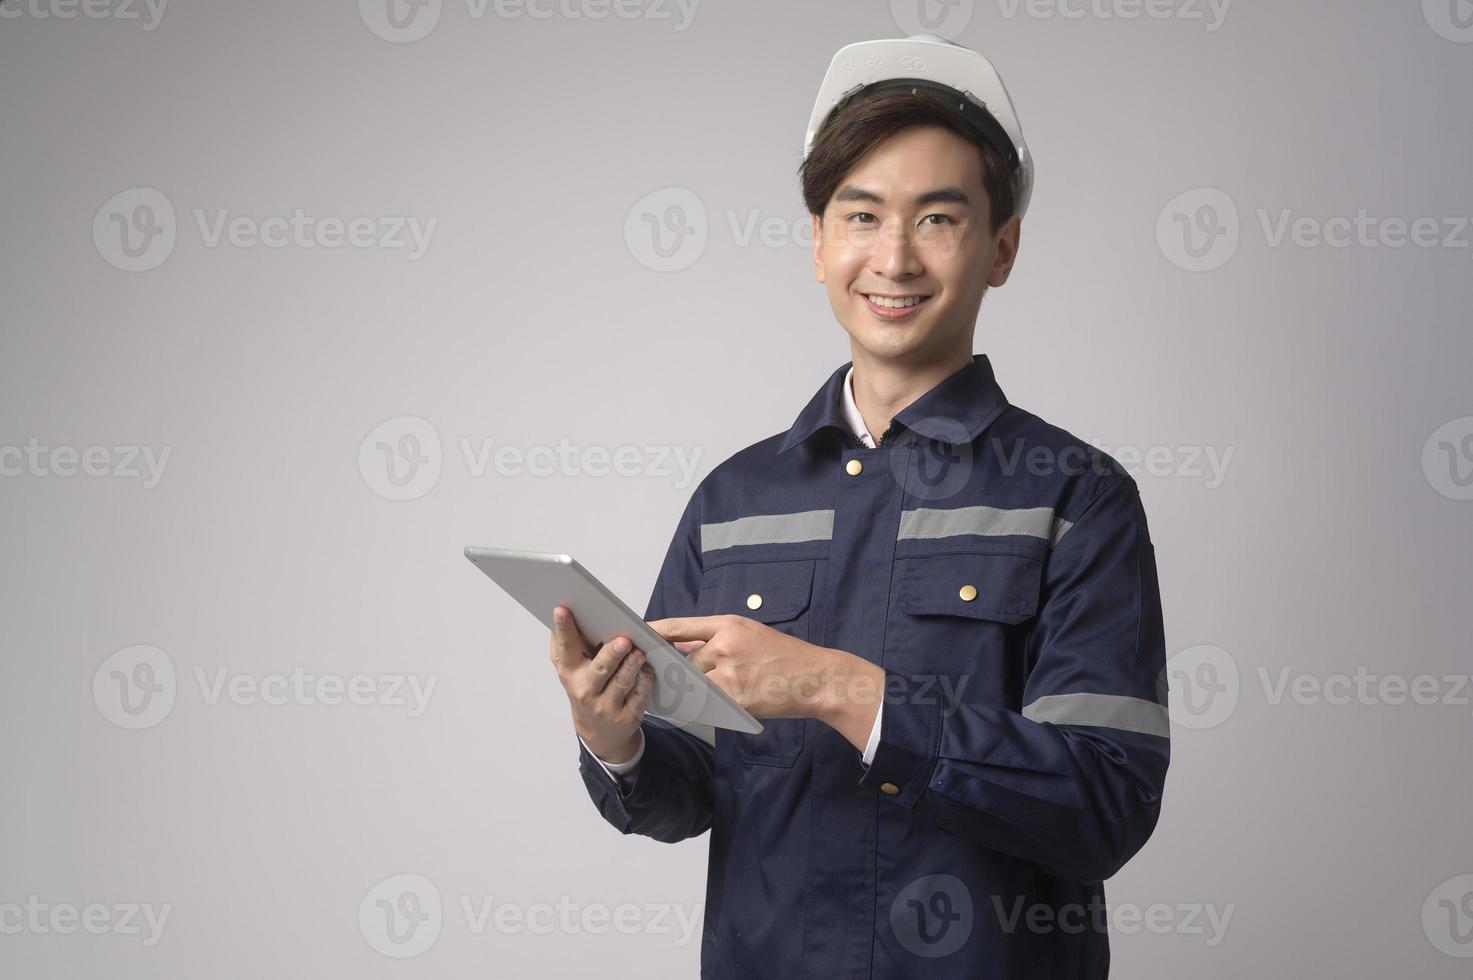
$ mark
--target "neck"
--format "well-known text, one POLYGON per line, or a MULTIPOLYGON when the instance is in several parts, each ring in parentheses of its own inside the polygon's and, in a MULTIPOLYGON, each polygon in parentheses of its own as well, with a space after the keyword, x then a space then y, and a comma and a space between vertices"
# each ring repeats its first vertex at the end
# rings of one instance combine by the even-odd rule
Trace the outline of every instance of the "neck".
POLYGON ((924 361, 898 361, 874 357, 856 345, 851 345, 853 368, 852 384, 855 403, 868 429, 877 441, 882 438, 894 417, 937 384, 972 362, 970 339, 967 348, 951 352, 942 357, 924 361))

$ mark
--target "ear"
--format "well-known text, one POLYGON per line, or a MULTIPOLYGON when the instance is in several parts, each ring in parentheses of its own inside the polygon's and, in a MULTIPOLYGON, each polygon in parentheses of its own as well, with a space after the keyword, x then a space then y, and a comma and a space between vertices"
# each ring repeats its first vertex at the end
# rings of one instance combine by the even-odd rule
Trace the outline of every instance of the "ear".
POLYGON ((994 248, 993 262, 989 271, 987 282, 989 286, 999 287, 1007 282, 1016 259, 1020 243, 1021 219, 1015 214, 999 229, 994 248))
POLYGON ((820 215, 811 215, 813 240, 813 258, 815 266, 816 281, 820 283, 826 282, 823 261, 822 223, 820 215))

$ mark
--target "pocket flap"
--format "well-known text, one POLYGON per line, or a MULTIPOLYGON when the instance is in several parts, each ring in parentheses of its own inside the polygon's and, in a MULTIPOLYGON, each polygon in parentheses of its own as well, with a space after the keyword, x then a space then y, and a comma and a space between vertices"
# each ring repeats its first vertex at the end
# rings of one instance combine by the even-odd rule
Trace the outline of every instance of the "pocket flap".
POLYGON ((997 553, 955 553, 945 555, 904 559, 908 566, 901 582, 901 603, 906 612, 918 615, 950 615, 1015 623, 1031 618, 1037 612, 1041 575, 1041 561, 1027 556, 997 553))
POLYGON ((711 590, 715 597, 710 614, 738 614, 766 623, 784 622, 800 615, 810 604, 814 574, 815 559, 755 562, 730 562, 707 571, 702 593, 711 590))

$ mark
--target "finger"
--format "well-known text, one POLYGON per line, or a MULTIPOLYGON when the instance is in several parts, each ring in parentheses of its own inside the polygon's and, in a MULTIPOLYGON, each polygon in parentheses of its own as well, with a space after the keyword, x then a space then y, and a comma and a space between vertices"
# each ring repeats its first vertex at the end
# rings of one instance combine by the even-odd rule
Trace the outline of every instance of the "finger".
POLYGON ((596 698, 603 693, 609 681, 622 662, 633 648, 627 637, 617 636, 602 645, 594 658, 578 669, 586 696, 590 698, 596 698))
POLYGON ((683 640, 708 640, 714 635, 722 617, 716 616, 657 619, 646 623, 665 639, 670 641, 683 640))
POLYGON ((572 613, 566 607, 559 605, 554 608, 554 621, 553 638, 556 661, 563 670, 574 671, 587 661, 587 645, 578 629, 572 613))
POLYGON ((646 665, 638 671, 634 688, 629 695, 624 706, 637 716, 642 716, 651 700, 655 674, 650 666, 646 665))
POLYGON ((643 651, 633 648, 622 660, 614 671, 600 697, 606 701, 609 708, 616 711, 622 707, 636 684, 639 673, 645 662, 643 651))
POLYGON ((681 653, 688 654, 699 649, 704 645, 705 641, 699 640, 684 640, 680 641, 675 641, 672 645, 676 647, 681 653))
POLYGON ((713 650, 707 649, 703 643, 701 648, 689 654, 686 659, 705 673, 711 672, 717 665, 717 659, 713 650))

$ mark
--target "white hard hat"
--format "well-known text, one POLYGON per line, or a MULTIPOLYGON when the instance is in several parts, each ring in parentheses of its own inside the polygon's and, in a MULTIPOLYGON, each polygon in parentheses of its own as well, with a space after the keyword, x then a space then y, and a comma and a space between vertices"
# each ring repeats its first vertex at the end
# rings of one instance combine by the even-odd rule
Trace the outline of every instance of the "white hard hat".
POLYGON ((997 71, 984 55, 934 35, 917 35, 906 38, 875 40, 850 44, 837 51, 824 78, 808 125, 803 158, 808 157, 818 133, 835 108, 856 94, 910 90, 936 98, 956 110, 968 126, 999 152, 1012 169, 1016 213, 1021 219, 1029 204, 1035 171, 1013 105, 997 71))

